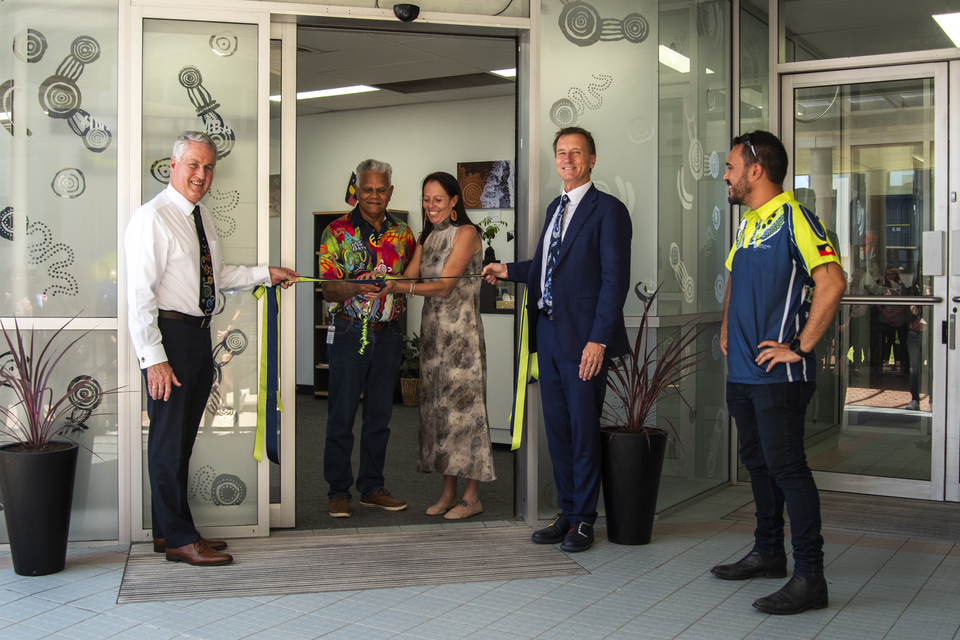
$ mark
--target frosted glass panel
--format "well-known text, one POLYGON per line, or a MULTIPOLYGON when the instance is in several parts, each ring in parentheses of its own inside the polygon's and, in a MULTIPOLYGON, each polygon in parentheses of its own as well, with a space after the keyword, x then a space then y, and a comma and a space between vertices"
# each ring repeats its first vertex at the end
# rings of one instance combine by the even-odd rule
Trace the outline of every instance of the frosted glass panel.
MULTIPOLYGON (((225 261, 232 264, 257 264, 257 60, 258 30, 257 25, 159 20, 145 20, 143 39, 143 150, 142 165, 143 202, 153 198, 169 181, 169 161, 175 137, 184 130, 205 130, 217 143, 218 157, 213 184, 204 201, 214 219, 225 261)), ((257 342, 257 302, 250 292, 219 292, 218 313, 212 323, 213 355, 216 366, 214 385, 190 463, 188 495, 197 526, 253 525, 257 523, 257 464, 253 457, 258 383, 257 342)), ((146 461, 147 416, 143 403, 143 460, 144 528, 150 527, 150 500, 146 461)))
POLYGON ((116 205, 117 201, 117 0, 83 0, 71 2, 47 2, 45 10, 38 10, 36 0, 5 0, 0 11, 0 210, 0 316, 41 317, 117 317, 116 205))
MULTIPOLYGON (((529 0, 419 0, 413 3, 419 7, 421 12, 438 12, 454 14, 463 14, 493 16, 522 17, 529 17, 529 0)), ((396 3, 392 0, 299 0, 303 4, 315 4, 369 8, 391 9, 396 3)), ((261 0, 265 2, 287 2, 290 0, 261 0)))
POLYGON ((730 81, 730 3, 723 1, 674 3, 660 13, 659 207, 659 244, 658 281, 664 285, 658 298, 657 314, 661 316, 722 311, 727 276, 724 263, 728 249, 729 208, 726 188, 722 178, 731 138, 728 89, 730 81))
MULTIPOLYGON (((102 394, 117 387, 117 354, 115 333, 102 331, 88 333, 67 354, 56 368, 49 385, 58 399, 77 378, 79 385, 69 399, 64 421, 66 440, 73 440, 80 445, 74 493, 73 507, 69 537, 70 541, 113 540, 119 539, 118 488, 117 394, 102 394)), ((58 351, 83 334, 79 331, 66 331, 57 338, 58 351)), ((0 387, 0 402, 9 407, 16 402, 14 392, 7 387, 0 387)), ((0 345, 0 367, 7 367, 11 361, 7 345, 4 340, 0 345)), ((54 331, 36 331, 37 354, 43 344, 52 337, 54 331)), ((8 543, 4 520, 0 516, 0 543, 8 543)), ((12 331, 12 322, 5 321, 3 325, 12 331)), ((0 443, 5 444, 10 441, 0 439, 0 443)))

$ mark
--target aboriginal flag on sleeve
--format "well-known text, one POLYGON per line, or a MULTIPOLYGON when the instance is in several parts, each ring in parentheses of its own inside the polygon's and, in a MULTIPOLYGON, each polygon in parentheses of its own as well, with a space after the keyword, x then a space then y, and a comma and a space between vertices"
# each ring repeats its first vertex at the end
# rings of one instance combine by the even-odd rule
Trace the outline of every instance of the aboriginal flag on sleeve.
POLYGON ((352 207, 357 205, 357 198, 356 194, 357 190, 357 177, 356 173, 352 173, 345 195, 345 202, 352 207))
POLYGON ((821 244, 817 246, 818 251, 820 256, 837 256, 832 246, 828 243, 826 244, 821 244))

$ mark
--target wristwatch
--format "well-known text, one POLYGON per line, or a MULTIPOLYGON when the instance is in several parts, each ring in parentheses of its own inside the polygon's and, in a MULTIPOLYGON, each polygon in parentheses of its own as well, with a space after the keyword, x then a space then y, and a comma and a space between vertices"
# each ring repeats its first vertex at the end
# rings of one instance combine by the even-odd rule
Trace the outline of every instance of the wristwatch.
POLYGON ((809 356, 811 352, 806 352, 801 350, 801 342, 799 337, 796 337, 790 344, 790 350, 802 358, 809 356))

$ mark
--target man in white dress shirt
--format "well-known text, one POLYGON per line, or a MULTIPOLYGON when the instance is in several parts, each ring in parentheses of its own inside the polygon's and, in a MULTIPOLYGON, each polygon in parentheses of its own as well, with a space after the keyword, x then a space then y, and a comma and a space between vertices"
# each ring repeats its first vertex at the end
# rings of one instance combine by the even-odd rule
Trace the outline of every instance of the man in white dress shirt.
POLYGON ((284 289, 300 277, 294 270, 267 266, 245 267, 224 264, 215 226, 206 207, 199 203, 211 186, 216 160, 216 146, 212 139, 202 132, 183 132, 173 146, 170 181, 166 189, 134 212, 124 237, 128 276, 129 330, 148 391, 148 465, 151 488, 154 551, 165 552, 167 560, 207 566, 231 563, 232 556, 223 552, 227 542, 202 538, 194 525, 187 498, 189 461, 214 378, 210 324, 217 290, 247 290, 262 284, 280 284, 284 289))

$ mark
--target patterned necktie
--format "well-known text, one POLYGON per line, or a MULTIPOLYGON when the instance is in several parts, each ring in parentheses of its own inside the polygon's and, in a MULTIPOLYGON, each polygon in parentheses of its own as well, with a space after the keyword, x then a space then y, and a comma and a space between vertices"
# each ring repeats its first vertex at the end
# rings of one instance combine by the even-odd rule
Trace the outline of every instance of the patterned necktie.
POLYGON ((215 286, 212 268, 212 262, 210 250, 201 219, 199 206, 195 206, 193 214, 200 245, 200 266, 199 270, 200 280, 199 308, 204 316, 211 316, 214 310, 215 296, 215 286))
POLYGON ((552 315, 553 311, 552 288, 552 276, 559 256, 565 212, 569 197, 566 195, 562 195, 561 203, 551 235, 548 251, 547 263, 542 296, 543 298, 543 310, 548 315, 552 315))

